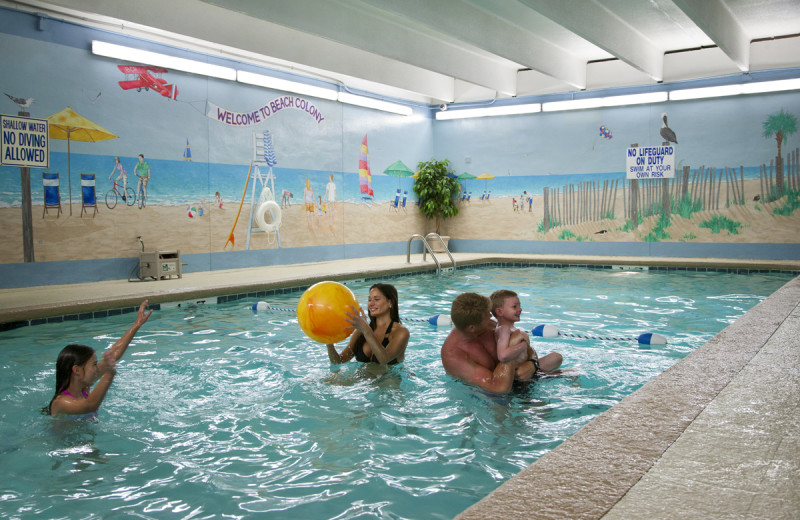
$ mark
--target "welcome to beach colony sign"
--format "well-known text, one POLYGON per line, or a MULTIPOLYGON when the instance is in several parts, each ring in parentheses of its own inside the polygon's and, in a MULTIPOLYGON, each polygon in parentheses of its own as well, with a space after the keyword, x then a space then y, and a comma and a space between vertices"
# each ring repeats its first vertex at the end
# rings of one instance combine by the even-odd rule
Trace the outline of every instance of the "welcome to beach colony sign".
POLYGON ((292 96, 283 96, 274 99, 264 105, 249 112, 234 112, 215 105, 213 103, 207 102, 206 116, 210 118, 231 126, 249 126, 258 124, 264 121, 271 116, 284 109, 293 109, 300 110, 306 113, 311 117, 319 124, 325 119, 318 108, 312 103, 304 98, 292 96))

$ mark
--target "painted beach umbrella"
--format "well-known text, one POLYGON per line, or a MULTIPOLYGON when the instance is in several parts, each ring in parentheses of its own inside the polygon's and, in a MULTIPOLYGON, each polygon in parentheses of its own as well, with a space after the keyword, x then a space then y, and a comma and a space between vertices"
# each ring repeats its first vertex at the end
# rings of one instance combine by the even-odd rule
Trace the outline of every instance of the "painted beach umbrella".
POLYGON ((485 191, 486 191, 488 184, 488 180, 494 179, 496 177, 495 176, 485 172, 476 177, 476 180, 484 180, 485 182, 485 191))
POLYGON ((464 182, 463 186, 463 190, 466 191, 466 181, 476 179, 476 177, 468 172, 465 172, 459 175, 458 175, 457 179, 464 182))
POLYGON ((385 169, 384 173, 390 176, 394 176, 398 177, 398 188, 400 188, 400 182, 403 177, 411 177, 415 175, 415 172, 409 169, 402 161, 398 160, 385 169))
POLYGON ((70 145, 71 141, 94 142, 117 138, 114 134, 97 124, 82 116, 69 107, 66 108, 46 118, 49 123, 49 139, 56 139, 67 140, 68 154, 68 177, 70 208, 70 216, 72 213, 71 182, 70 145))

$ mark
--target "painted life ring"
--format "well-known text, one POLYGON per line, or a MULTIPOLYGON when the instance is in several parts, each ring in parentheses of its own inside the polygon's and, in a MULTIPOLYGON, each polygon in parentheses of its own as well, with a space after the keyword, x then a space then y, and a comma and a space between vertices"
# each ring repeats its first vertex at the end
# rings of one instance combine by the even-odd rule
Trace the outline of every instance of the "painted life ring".
POLYGON ((280 206, 274 200, 268 200, 260 204, 256 212, 255 218, 257 226, 262 230, 268 233, 273 231, 277 232, 281 224, 282 214, 280 206), (272 216, 272 222, 268 224, 265 220, 266 212, 270 212, 272 216))

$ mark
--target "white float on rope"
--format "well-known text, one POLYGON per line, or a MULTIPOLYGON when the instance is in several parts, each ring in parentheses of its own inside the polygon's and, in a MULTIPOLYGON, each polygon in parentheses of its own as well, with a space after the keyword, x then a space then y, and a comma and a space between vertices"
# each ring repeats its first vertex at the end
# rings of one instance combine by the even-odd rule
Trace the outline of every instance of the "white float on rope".
MULTIPOLYGON (((636 341, 640 344, 645 345, 665 345, 668 343, 667 338, 662 335, 655 333, 644 333, 637 336, 599 336, 561 332, 557 327, 547 324, 540 324, 530 331, 533 336, 545 338, 554 338, 563 337, 583 339, 618 341, 636 341)), ((404 321, 419 322, 425 322, 438 327, 447 327, 452 326, 452 321, 449 314, 439 314, 426 318, 403 318, 404 321)), ((251 307, 254 312, 282 312, 296 314, 296 309, 290 308, 275 307, 264 301, 255 302, 251 307)))
POLYGON ((634 337, 630 336, 599 336, 583 334, 568 333, 562 332, 557 328, 551 325, 543 324, 535 327, 530 331, 534 336, 546 338, 554 338, 558 336, 583 339, 619 341, 636 341, 640 344, 645 345, 666 345, 668 342, 665 336, 655 333, 644 333, 634 337))
MULTIPOLYGON (((445 314, 438 314, 427 318, 403 318, 404 321, 425 322, 435 326, 451 326, 452 322, 449 315, 445 314)), ((252 304, 251 308, 253 312, 282 312, 296 314, 296 309, 290 308, 276 307, 264 301, 260 301, 252 304)))

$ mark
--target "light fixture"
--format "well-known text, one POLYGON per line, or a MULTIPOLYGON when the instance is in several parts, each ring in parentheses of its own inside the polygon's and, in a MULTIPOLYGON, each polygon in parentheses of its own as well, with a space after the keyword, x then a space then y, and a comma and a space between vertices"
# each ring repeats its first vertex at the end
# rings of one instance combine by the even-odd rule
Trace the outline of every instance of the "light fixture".
POLYGON ((614 96, 568 100, 542 103, 542 111, 547 112, 572 110, 594 108, 618 106, 663 102, 668 100, 667 92, 652 92, 648 93, 614 96))
POLYGON ((92 40, 92 53, 96 55, 155 66, 229 80, 236 80, 236 69, 167 55, 99 41, 92 40))
POLYGON ((669 92, 669 98, 674 101, 728 96, 745 94, 749 94, 795 90, 800 89, 800 79, 795 79, 755 82, 739 84, 678 90, 669 92))
POLYGON ((389 112, 401 115, 410 116, 413 112, 412 108, 408 106, 388 102, 376 99, 340 91, 338 94, 338 101, 341 102, 389 112))
POLYGON ((528 104, 510 105, 468 109, 441 111, 434 115, 437 120, 447 120, 467 118, 489 117, 493 116, 512 115, 536 113, 541 112, 541 104, 536 103, 534 104, 528 104))
POLYGON ((236 78, 239 82, 253 85, 315 97, 328 100, 337 100, 337 90, 330 89, 288 80, 262 75, 240 70, 236 70, 236 78))
POLYGON ((669 96, 670 100, 675 101, 728 96, 739 95, 743 93, 742 84, 736 84, 734 85, 729 85, 706 87, 678 90, 669 92, 669 96))

